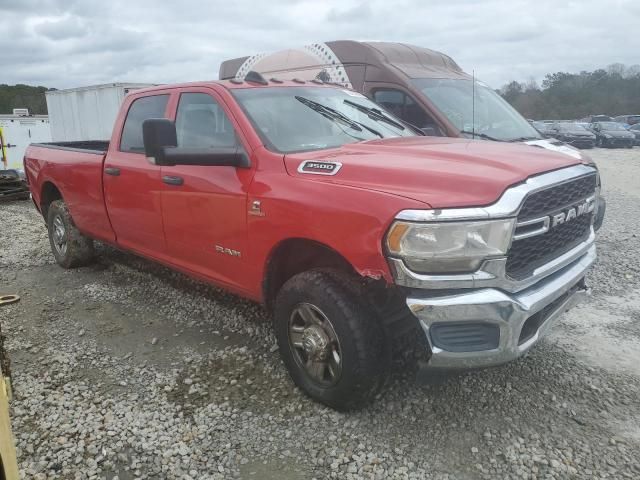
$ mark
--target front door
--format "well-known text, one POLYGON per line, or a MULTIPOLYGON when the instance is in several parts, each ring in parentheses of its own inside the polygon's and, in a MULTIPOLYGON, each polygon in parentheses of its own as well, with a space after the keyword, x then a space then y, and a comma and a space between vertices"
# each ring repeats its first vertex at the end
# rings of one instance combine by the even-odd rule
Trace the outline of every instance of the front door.
MULTIPOLYGON (((177 166, 162 166, 161 176, 163 181, 162 201, 165 235, 169 254, 184 267, 200 275, 231 287, 242 284, 247 258, 247 194, 254 170, 229 166, 177 166)), ((240 144, 247 152, 247 146, 237 132, 235 121, 216 92, 207 88, 181 90, 175 117, 178 147, 199 148, 231 147, 240 144)))
POLYGON ((170 94, 149 95, 130 100, 127 116, 121 128, 121 135, 110 144, 103 171, 105 199, 110 220, 119 245, 146 255, 161 258, 166 254, 166 249, 161 209, 161 193, 163 185, 160 174, 160 167, 150 163, 145 156, 142 134, 142 122, 150 118, 164 118, 170 94))

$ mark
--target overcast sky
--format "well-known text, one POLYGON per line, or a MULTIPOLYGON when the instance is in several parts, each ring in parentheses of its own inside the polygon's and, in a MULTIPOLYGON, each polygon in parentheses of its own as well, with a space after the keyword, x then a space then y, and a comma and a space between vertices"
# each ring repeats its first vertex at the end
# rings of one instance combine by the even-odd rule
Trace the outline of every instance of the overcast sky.
POLYGON ((119 0, 0 0, 0 53, 2 60, 0 83, 22 83, 61 88, 122 81, 160 83, 217 79, 219 63, 225 59, 324 41, 344 39, 394 41, 410 43, 441 51, 451 56, 467 71, 475 70, 477 76, 496 88, 512 79, 525 80, 534 77, 540 82, 547 72, 591 70, 616 62, 639 64, 638 29, 640 25, 640 0, 535 0, 448 0, 444 2, 377 0, 304 1, 274 0, 265 1, 119 0))

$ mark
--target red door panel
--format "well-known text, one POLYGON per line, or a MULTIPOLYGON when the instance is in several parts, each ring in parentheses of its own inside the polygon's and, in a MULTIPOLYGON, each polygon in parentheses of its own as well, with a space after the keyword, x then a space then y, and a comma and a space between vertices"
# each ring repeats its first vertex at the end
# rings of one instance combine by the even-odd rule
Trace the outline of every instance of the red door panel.
POLYGON ((119 245, 150 255, 166 253, 162 220, 161 201, 162 184, 160 174, 160 167, 150 164, 143 155, 118 152, 108 156, 105 166, 105 172, 109 169, 119 169, 119 175, 115 176, 103 172, 105 197, 112 226, 119 245))
POLYGON ((237 285, 241 283, 247 256, 246 218, 247 214, 247 195, 245 187, 250 180, 249 175, 250 171, 240 172, 235 167, 201 166, 175 166, 162 168, 162 176, 177 176, 183 179, 182 185, 164 184, 162 196, 162 207, 167 250, 170 256, 188 269, 229 285, 237 285))

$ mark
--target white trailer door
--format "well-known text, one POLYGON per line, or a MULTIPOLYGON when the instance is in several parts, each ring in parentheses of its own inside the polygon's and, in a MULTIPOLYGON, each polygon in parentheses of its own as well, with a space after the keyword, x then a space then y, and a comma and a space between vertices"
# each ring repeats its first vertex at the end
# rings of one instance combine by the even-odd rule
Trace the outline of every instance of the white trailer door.
POLYGON ((13 119, 4 119, 0 122, 5 146, 4 151, 7 158, 8 168, 18 169, 22 169, 23 159, 27 147, 30 143, 51 142, 51 137, 48 119, 27 117, 17 117, 13 119))

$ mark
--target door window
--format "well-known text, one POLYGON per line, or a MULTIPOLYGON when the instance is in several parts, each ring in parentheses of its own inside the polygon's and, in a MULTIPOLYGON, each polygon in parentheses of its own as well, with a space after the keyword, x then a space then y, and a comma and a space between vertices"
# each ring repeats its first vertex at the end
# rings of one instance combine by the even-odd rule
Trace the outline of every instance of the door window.
POLYGON ((170 95, 157 95, 139 98, 132 103, 127 114, 123 129, 120 145, 120 151, 134 153, 144 153, 144 146, 142 132, 142 123, 146 120, 152 118, 164 118, 165 110, 170 95))
POLYGON ((221 106, 210 95, 203 93, 182 93, 180 99, 176 119, 177 142, 179 147, 207 148, 216 147, 233 147, 237 145, 237 141, 233 127, 221 106))
POLYGON ((394 89, 378 89, 373 92, 373 97, 376 102, 392 113, 404 120, 420 128, 433 127, 436 125, 434 121, 414 99, 402 91, 394 89))

